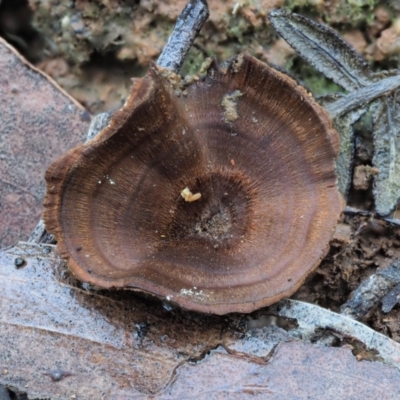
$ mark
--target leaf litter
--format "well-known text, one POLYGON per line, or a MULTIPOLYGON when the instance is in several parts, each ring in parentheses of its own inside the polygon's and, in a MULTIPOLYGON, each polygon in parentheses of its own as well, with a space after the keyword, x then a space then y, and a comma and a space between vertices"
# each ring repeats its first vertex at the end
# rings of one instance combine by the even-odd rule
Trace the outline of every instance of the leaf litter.
POLYGON ((372 107, 374 126, 373 132, 374 146, 373 166, 379 171, 374 178, 374 194, 376 211, 380 214, 387 215, 394 209, 400 197, 400 144, 400 124, 398 120, 398 97, 400 82, 400 71, 396 70, 385 71, 377 73, 371 71, 366 61, 348 44, 331 29, 303 16, 281 10, 274 10, 269 16, 271 22, 278 33, 306 60, 317 70, 350 93, 325 105, 333 120, 336 127, 342 138, 338 172, 341 192, 347 197, 352 171, 352 160, 354 156, 354 138, 352 126, 358 120, 372 107))
MULTIPOLYGON (((299 395, 324 394, 324 398, 348 397, 354 387, 354 396, 362 394, 364 399, 381 396, 388 392, 398 394, 398 344, 349 318, 299 302, 283 301, 269 309, 260 310, 249 316, 232 315, 221 318, 191 313, 130 293, 97 291, 71 277, 63 261, 55 255, 53 246, 21 243, 0 253, 0 272, 5 289, 0 296, 1 321, 0 326, 0 382, 29 392, 29 397, 70 398, 141 398, 150 394, 156 398, 209 397, 250 398, 284 398, 293 394, 293 387, 298 388, 299 395), (317 347, 310 343, 346 344, 343 348, 317 347), (335 391, 330 391, 331 381, 335 381, 335 391), (356 358, 370 360, 374 362, 357 362, 356 358), (313 365, 326 365, 325 371, 313 365), (382 359, 393 366, 381 364, 382 359), (227 385, 233 376, 236 381, 227 385)), ((398 82, 397 71, 381 76, 370 72, 364 61, 342 40, 317 23, 310 22, 306 33, 311 36, 315 30, 328 32, 326 42, 313 47, 317 54, 323 48, 322 64, 329 70, 329 54, 333 54, 345 66, 342 77, 350 94, 324 99, 339 132, 347 130, 348 153, 342 156, 349 166, 353 165, 353 124, 365 113, 369 103, 378 108, 374 115, 375 127, 394 127, 397 122, 387 110, 397 106, 389 101, 398 82), (331 49, 332 43, 338 45, 338 49, 331 49), (342 44, 334 42, 335 36, 342 44)), ((389 255, 390 241, 396 241, 397 234, 395 228, 375 250, 370 230, 381 217, 361 214, 354 220, 352 230, 337 242, 326 261, 309 281, 325 279, 325 284, 331 277, 325 271, 347 247, 350 264, 360 249, 372 249, 370 261, 366 260, 367 273, 382 260, 385 265, 398 254, 396 250, 389 255)), ((391 205, 396 194, 396 179, 392 177, 397 165, 388 163, 388 179, 392 185, 391 193, 383 192, 382 208, 376 210, 381 214, 391 205)), ((348 176, 342 180, 343 193, 350 187, 351 168, 343 167, 348 176)), ((340 276, 345 279, 356 272, 348 272, 345 264, 340 276)), ((393 296, 386 303, 386 310, 395 304, 393 296)), ((397 151, 395 147, 389 154, 396 158, 397 151)), ((386 224, 383 229, 386 234, 391 228, 386 224)), ((303 298, 301 289, 294 297, 303 298)), ((305 284, 306 292, 314 285, 305 284)), ((303 47, 308 45, 308 39, 303 39, 303 47)), ((286 14, 289 19, 295 14, 286 14)))
MULTIPOLYGON (((364 394, 366 398, 383 395, 384 390, 400 395, 399 363, 400 345, 357 322, 322 309, 315 315, 315 305, 285 300, 269 309, 260 310, 250 316, 234 314, 223 318, 187 312, 166 307, 159 301, 127 292, 97 291, 78 282, 70 274, 63 260, 56 255, 54 245, 21 244, 0 252, 0 275, 3 286, 0 298, 0 382, 29 392, 30 398, 87 399, 139 399, 149 395, 156 399, 200 398, 251 398, 269 395, 273 398, 288 398, 293 392, 293 387, 298 387, 299 394, 327 392, 324 398, 331 399, 349 389, 364 394), (377 362, 357 361, 351 351, 354 346, 337 348, 314 346, 315 336, 321 327, 332 330, 338 337, 347 336, 364 343, 366 354, 372 349, 391 366, 377 362), (298 322, 284 329, 266 320, 278 317, 298 322), (14 262, 17 257, 24 257, 25 267, 15 269, 14 262), (338 382, 333 387, 329 390, 332 381, 338 382)), ((375 355, 372 360, 381 359, 375 355)))

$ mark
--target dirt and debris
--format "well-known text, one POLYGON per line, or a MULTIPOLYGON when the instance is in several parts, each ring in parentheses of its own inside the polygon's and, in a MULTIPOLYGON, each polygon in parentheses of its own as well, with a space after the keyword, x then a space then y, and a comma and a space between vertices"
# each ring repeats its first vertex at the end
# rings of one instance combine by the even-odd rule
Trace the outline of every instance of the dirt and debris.
MULTIPOLYGON (((299 290, 295 295, 296 299, 314 303, 331 310, 339 312, 340 306, 348 300, 355 289, 379 268, 384 268, 388 266, 400 257, 400 227, 381 220, 365 216, 353 215, 346 215, 343 220, 338 226, 331 244, 330 252, 315 272, 299 290)), ((387 327, 381 322, 379 330, 373 319, 373 315, 381 315, 378 307, 365 316, 362 321, 383 333, 388 333, 387 327)), ((392 314, 390 313, 383 316, 385 320, 389 321, 392 314)), ((397 328, 397 339, 400 332, 400 328, 397 328)))
MULTIPOLYGON (((120 108, 127 97, 132 76, 143 76, 151 61, 155 61, 162 50, 180 12, 186 4, 186 0, 181 0, 173 3, 154 0, 117 2, 99 1, 94 2, 80 1, 72 2, 29 0, 3 0, 0 6, 0 33, 26 56, 52 77, 91 112, 96 113, 120 108)), ((204 59, 210 57, 225 60, 245 51, 260 59, 296 72, 307 67, 303 61, 293 61, 293 50, 275 34, 267 17, 272 9, 283 7, 313 17, 334 27, 364 56, 374 62, 391 62, 398 57, 396 10, 394 1, 365 0, 356 2, 341 0, 332 2, 293 0, 247 0, 242 2, 209 0, 210 18, 203 28, 186 58, 182 71, 183 75, 197 73, 204 59)), ((317 75, 308 82, 311 89, 328 83, 317 75)))
POLYGON ((203 61, 203 62, 200 67, 199 72, 200 75, 206 74, 208 70, 212 64, 213 62, 213 58, 209 57, 203 61))
POLYGON ((234 73, 238 73, 239 72, 241 67, 242 67, 244 58, 243 57, 243 53, 234 58, 236 59, 234 59, 232 62, 231 67, 234 73))
POLYGON ((354 168, 353 185, 355 190, 367 190, 370 188, 373 176, 379 173, 378 169, 369 165, 359 165, 354 168))
POLYGON ((178 96, 182 96, 180 95, 185 94, 182 79, 180 75, 173 72, 170 69, 161 67, 157 67, 157 70, 160 75, 161 76, 168 82, 173 89, 175 93, 178 96))
POLYGON ((193 194, 188 187, 187 187, 183 189, 180 194, 183 199, 187 202, 191 202, 199 200, 201 197, 201 193, 197 193, 193 194))
POLYGON ((382 31, 375 44, 373 48, 373 56, 376 61, 381 61, 393 57, 399 58, 400 54, 400 18, 396 18, 392 23, 390 27, 382 31))
POLYGON ((238 99, 244 94, 237 90, 236 91, 226 94, 223 98, 221 102, 222 107, 224 108, 223 117, 224 122, 229 123, 231 123, 239 119, 239 116, 237 108, 237 105, 238 99))

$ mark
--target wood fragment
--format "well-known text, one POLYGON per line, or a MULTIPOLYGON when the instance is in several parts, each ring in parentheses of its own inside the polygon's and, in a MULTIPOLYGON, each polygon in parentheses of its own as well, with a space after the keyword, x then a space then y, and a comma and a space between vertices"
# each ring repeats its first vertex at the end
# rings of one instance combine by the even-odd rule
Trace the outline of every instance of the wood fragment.
POLYGON ((372 275, 361 284, 352 294, 352 298, 340 307, 340 313, 350 317, 359 320, 373 308, 377 306, 384 296, 388 294, 396 285, 400 284, 400 260, 397 260, 386 268, 378 269, 376 273, 372 275))
POLYGON ((173 32, 157 61, 157 65, 167 68, 175 72, 178 72, 183 62, 186 55, 199 31, 208 18, 209 14, 208 6, 206 0, 191 0, 184 9, 178 18, 173 32))

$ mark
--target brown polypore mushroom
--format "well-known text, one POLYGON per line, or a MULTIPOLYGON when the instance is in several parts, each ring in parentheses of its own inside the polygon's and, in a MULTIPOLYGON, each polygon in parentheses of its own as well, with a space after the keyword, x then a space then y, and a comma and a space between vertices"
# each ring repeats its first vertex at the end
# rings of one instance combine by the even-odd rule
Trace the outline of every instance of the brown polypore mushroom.
POLYGON ((204 80, 193 82, 183 89, 179 84, 179 79, 153 66, 145 78, 136 80, 124 107, 114 115, 110 123, 95 139, 69 152, 48 169, 44 219, 48 230, 55 235, 61 255, 68 259, 69 268, 77 278, 103 288, 130 288, 154 294, 188 309, 219 314, 231 312, 247 312, 272 303, 294 292, 325 255, 333 231, 342 209, 342 201, 337 189, 334 164, 338 149, 338 135, 332 128, 328 115, 295 80, 251 57, 240 55, 223 68, 212 63, 204 80))

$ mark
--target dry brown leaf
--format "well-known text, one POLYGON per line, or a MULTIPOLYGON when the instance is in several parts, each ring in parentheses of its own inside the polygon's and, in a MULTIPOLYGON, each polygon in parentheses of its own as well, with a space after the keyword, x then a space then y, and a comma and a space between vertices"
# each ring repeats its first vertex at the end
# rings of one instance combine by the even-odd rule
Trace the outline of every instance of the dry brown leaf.
POLYGON ((23 389, 26 384, 32 397, 53 397, 58 393, 62 399, 74 394, 80 399, 113 399, 134 398, 134 394, 155 393, 161 390, 168 384, 176 367, 190 358, 196 358, 219 344, 224 337, 228 338, 234 335, 222 319, 177 311, 172 313, 162 307, 161 303, 147 300, 132 293, 86 291, 66 270, 64 261, 54 255, 54 246, 20 244, 16 247, 0 252, 0 280, 2 286, 0 291, 0 381, 23 389), (64 373, 64 378, 56 382, 52 381, 52 374, 64 373), (17 269, 15 265, 18 258, 23 259, 23 266, 17 269), (1 375, 5 369, 9 373, 1 375))
POLYGON ((89 127, 90 116, 85 109, 61 89, 57 84, 26 61, 0 37, 0 232, 0 247, 6 246, 27 238, 40 218, 45 185, 44 180, 44 172, 53 160, 83 140, 89 127))
POLYGON ((292 399, 294 394, 299 398, 350 399, 364 399, 385 398, 385 393, 390 393, 393 399, 400 396, 400 372, 393 367, 377 362, 357 361, 348 347, 334 348, 318 346, 296 341, 279 327, 246 328, 247 317, 240 315, 219 317, 185 312, 179 309, 172 310, 158 301, 141 297, 133 293, 106 291, 97 292, 76 281, 69 273, 63 260, 54 255, 54 246, 21 243, 17 246, 0 251, 0 384, 11 385, 27 392, 31 398, 71 399, 72 395, 79 399, 141 399, 151 394, 156 399, 245 399, 249 398, 292 399))
POLYGON ((382 364, 369 362, 358 362, 352 354, 349 348, 332 348, 313 345, 301 342, 289 342, 279 344, 273 356, 268 363, 257 363, 242 356, 235 356, 225 353, 215 352, 202 362, 197 364, 186 364, 177 370, 175 382, 170 388, 157 398, 165 400, 170 399, 274 399, 278 400, 311 399, 337 400, 342 399, 373 399, 398 398, 400 394, 399 371, 382 364))

